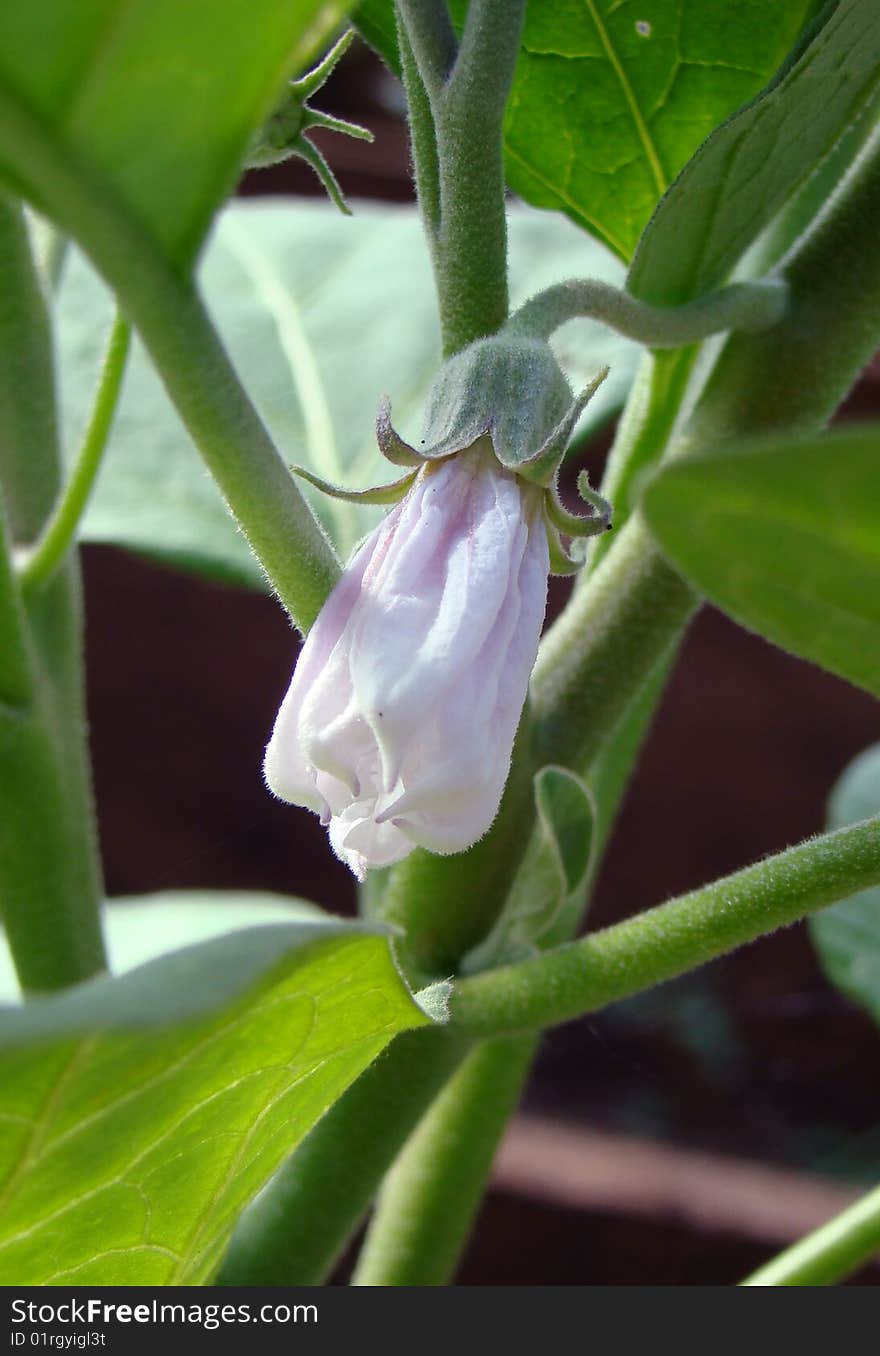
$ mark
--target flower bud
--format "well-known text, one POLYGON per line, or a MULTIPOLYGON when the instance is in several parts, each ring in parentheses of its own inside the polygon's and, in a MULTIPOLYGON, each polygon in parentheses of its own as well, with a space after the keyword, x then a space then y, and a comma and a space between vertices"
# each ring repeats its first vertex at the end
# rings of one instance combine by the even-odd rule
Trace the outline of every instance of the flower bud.
POLYGON ((466 850, 487 831, 496 815, 510 766, 512 746, 536 655, 545 610, 549 559, 542 491, 500 465, 487 438, 479 438, 470 448, 422 466, 405 495, 358 550, 326 604, 305 643, 265 754, 265 778, 279 798, 317 811, 327 826, 334 851, 362 880, 368 868, 390 865, 420 846, 442 854, 466 850))

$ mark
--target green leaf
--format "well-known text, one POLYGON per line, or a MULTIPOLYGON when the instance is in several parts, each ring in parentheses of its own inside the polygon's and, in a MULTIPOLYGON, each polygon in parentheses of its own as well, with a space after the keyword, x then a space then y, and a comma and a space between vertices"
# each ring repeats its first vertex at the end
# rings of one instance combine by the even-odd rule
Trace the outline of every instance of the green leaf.
POLYGON ((0 1014, 0 1040, 20 1042, 0 1052, 0 1282, 7 1284, 153 1285, 206 1283, 220 1258, 237 1217, 303 1135, 398 1032, 428 1023, 394 967, 386 937, 354 923, 305 920, 295 907, 291 923, 272 923, 226 934, 151 960, 119 977, 107 977, 0 1014))
POLYGON ((595 805, 587 784, 566 768, 548 765, 535 775, 534 787, 537 822, 503 911, 489 935, 467 955, 462 969, 469 974, 492 966, 525 959, 557 940, 557 935, 568 937, 569 911, 580 907, 582 889, 590 867, 594 845, 595 805))
POLYGON ((775 643, 880 695, 880 426, 870 425, 830 434, 759 440, 668 465, 647 489, 643 502, 648 524, 665 552, 689 579, 735 619, 775 643))
MULTIPOLYGON (((880 1023, 880 887, 861 893, 814 916, 809 922, 811 937, 828 978, 847 995, 863 1007, 880 1023)), ((828 822, 831 829, 858 822, 880 812, 880 743, 862 753, 847 768, 835 787, 829 802, 828 822)))
MULTIPOLYGON (((202 264, 202 280, 222 334, 243 379, 287 461, 349 488, 363 488, 389 479, 389 468, 375 445, 375 418, 381 396, 391 396, 396 424, 418 444, 422 406, 439 361, 439 334, 430 264, 416 212, 357 204, 355 220, 340 217, 329 205, 265 200, 235 203, 221 216, 202 264)), ((117 544, 229 580, 261 586, 262 578, 141 348, 135 344, 101 478, 83 524, 84 539, 117 544)), ((68 452, 73 454, 85 419, 113 304, 107 292, 79 254, 69 259, 59 303, 61 397, 68 452)), ((601 247, 588 242, 565 220, 525 210, 511 213, 511 259, 515 303, 573 272, 588 272, 612 282, 622 281, 622 269, 601 247)), ((584 432, 605 421, 623 403, 638 360, 638 347, 585 320, 564 329, 556 350, 578 388, 607 361, 613 373, 586 412, 584 432)), ((344 555, 379 518, 378 509, 339 503, 306 486, 306 493, 344 555)))
MULTIPOLYGON (((535 206, 560 209, 628 261, 658 199, 700 144, 719 123, 758 92, 783 60, 803 24, 818 7, 815 0, 682 0, 528 0, 520 58, 506 118, 507 177, 512 188, 535 206)), ((398 66, 391 0, 368 0, 356 10, 355 22, 393 67, 398 66)), ((460 26, 467 6, 461 0, 451 6, 460 26)))
MULTIPOLYGON (((315 905, 298 898, 259 891, 240 891, 189 890, 160 892, 110 900, 103 910, 102 925, 110 970, 116 975, 183 947, 263 924, 319 923, 334 924, 340 922, 315 905)), ((21 995, 12 960, 0 929, 0 1004, 19 1001, 21 995)), ((223 1000, 213 984, 207 986, 202 998, 206 1011, 223 1000)))
POLYGON ((194 259, 214 211, 234 186, 252 132, 272 110, 285 77, 300 69, 348 8, 337 0, 186 0, 41 0, 39 6, 11 0, 0 8, 0 170, 38 203, 44 194, 31 150, 13 131, 13 119, 21 117, 51 143, 95 196, 136 223, 163 256, 187 268, 194 259))
MULTIPOLYGON (((676 304, 705 292, 722 280, 762 229, 860 118, 874 118, 880 97, 880 21, 875 0, 841 0, 803 52, 780 80, 774 80, 765 92, 718 129, 689 162, 659 206, 642 239, 628 281, 629 290, 656 304, 676 304)), ((858 150, 859 138, 852 138, 852 151, 858 150)))

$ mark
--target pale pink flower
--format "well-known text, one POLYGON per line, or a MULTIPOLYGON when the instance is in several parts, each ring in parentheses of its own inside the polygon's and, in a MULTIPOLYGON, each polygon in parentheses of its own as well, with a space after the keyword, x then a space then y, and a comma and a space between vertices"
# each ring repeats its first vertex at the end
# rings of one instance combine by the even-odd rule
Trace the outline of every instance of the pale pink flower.
POLYGON ((422 467, 410 489, 356 552, 306 640, 266 750, 264 771, 268 787, 282 799, 317 811, 328 828, 333 851, 362 879, 368 869, 396 863, 418 846, 446 854, 466 850, 488 830, 497 812, 510 765, 512 747, 536 655, 545 610, 549 559, 541 490, 501 467, 484 439, 471 448, 422 467))

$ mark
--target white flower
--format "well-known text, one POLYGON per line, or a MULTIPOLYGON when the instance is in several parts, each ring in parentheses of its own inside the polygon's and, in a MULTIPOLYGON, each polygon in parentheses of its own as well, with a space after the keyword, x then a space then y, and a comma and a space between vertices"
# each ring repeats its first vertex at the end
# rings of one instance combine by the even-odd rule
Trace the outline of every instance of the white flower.
POLYGON ((469 449, 421 468, 412 487, 357 551, 307 638, 265 754, 267 786, 282 799, 315 810, 327 825, 333 850, 362 880, 368 868, 390 865, 420 846, 443 854, 465 850, 487 831, 497 812, 509 768, 512 747, 538 645, 545 610, 549 559, 541 490, 501 467, 484 439, 469 449))

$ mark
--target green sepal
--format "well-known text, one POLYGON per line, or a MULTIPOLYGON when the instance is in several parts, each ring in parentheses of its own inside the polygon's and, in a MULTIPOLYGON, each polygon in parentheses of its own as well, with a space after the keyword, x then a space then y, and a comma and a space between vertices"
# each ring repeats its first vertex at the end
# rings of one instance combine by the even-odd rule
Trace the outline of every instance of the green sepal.
POLYGON ((577 489, 582 500, 596 511, 593 515, 584 516, 571 513, 562 505, 556 484, 546 488, 545 505, 548 518, 557 529, 570 537, 587 538, 601 534, 611 528, 612 505, 600 495, 591 489, 586 471, 582 469, 577 478, 577 489))
POLYGON ((370 143, 375 142, 374 134, 368 129, 358 124, 313 110, 306 108, 303 112, 303 126, 306 130, 317 127, 336 132, 370 143))
POLYGON ((347 204, 337 179, 326 159, 316 146, 302 135, 290 153, 306 161, 315 173, 331 200, 341 213, 348 216, 353 215, 347 204))
POLYGON ((290 82, 292 88, 298 95, 303 105, 324 85, 340 60, 350 46, 357 33, 352 27, 345 31, 317 65, 300 78, 290 82))
POLYGON ((602 368, 572 403, 561 421, 545 443, 536 453, 520 462, 516 469, 518 474, 533 483, 549 486, 553 483, 563 459, 567 445, 580 417, 587 405, 609 374, 608 366, 602 368))
POLYGON ((395 465, 418 467, 427 459, 398 435, 391 422, 391 405, 388 398, 384 397, 380 404, 376 420, 376 438, 381 453, 388 461, 395 465))
POLYGON ((490 437, 496 457, 506 469, 516 472, 534 457, 535 449, 543 449, 570 413, 574 396, 550 346, 543 341, 501 333, 475 342, 445 362, 429 393, 422 456, 431 460, 444 458, 473 445, 483 435, 490 437))
POLYGON ((394 482, 361 490, 350 490, 334 485, 301 466, 293 465, 289 469, 296 475, 306 480, 325 494, 333 498, 352 503, 386 505, 397 503, 406 493, 413 483, 418 472, 414 470, 394 482))
POLYGON ((576 547, 573 553, 566 549, 561 540, 559 530, 549 517, 545 498, 544 509, 544 515, 549 551, 549 567, 551 575, 560 576, 568 576, 578 573, 585 562, 586 557, 583 547, 576 547))
POLYGON ((285 96, 253 138, 245 159, 245 168, 263 168, 277 164, 295 156, 305 160, 315 172, 334 204, 346 215, 351 214, 335 176, 322 153, 305 134, 310 128, 319 127, 371 142, 375 139, 368 129, 311 108, 306 101, 322 87, 354 37, 354 30, 348 30, 315 68, 300 79, 289 82, 285 96))

